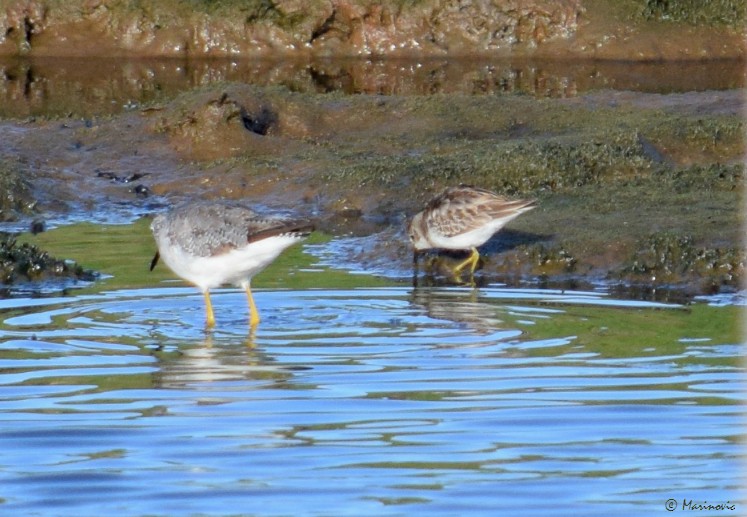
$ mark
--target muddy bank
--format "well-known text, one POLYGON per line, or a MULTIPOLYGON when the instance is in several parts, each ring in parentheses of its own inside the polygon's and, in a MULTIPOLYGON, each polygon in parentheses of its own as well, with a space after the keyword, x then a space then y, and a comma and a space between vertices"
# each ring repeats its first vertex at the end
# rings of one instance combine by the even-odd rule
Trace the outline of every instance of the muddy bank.
POLYGON ((10 0, 0 12, 0 54, 42 56, 158 56, 179 57, 232 56, 236 57, 279 56, 438 56, 517 55, 558 58, 562 56, 638 60, 743 58, 745 0, 725 0, 706 2, 642 0, 634 1, 535 0, 482 2, 381 0, 377 2, 350 0, 317 0, 313 2, 278 0, 273 2, 226 0, 220 2, 178 0, 130 2, 107 0, 10 0))
POLYGON ((535 99, 513 94, 493 96, 441 95, 418 97, 295 93, 281 87, 264 88, 228 83, 185 93, 172 101, 114 116, 95 119, 4 123, 2 150, 22 163, 40 210, 49 217, 94 217, 152 212, 187 199, 230 198, 279 210, 291 210, 315 219, 319 228, 337 238, 323 254, 329 264, 397 275, 410 270, 411 253, 403 231, 404 220, 448 184, 475 184, 506 195, 537 198, 540 207, 520 217, 486 246, 481 278, 513 282, 620 282, 649 286, 678 286, 697 293, 736 289, 743 280, 745 259, 741 210, 744 185, 743 90, 665 95, 602 92, 565 99, 535 99))

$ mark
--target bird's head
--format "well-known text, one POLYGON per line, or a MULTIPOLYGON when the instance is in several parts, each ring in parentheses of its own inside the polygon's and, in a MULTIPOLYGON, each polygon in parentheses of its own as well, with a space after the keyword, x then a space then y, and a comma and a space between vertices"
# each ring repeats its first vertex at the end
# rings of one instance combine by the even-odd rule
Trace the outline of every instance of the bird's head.
POLYGON ((422 231, 423 225, 422 226, 423 213, 421 212, 412 217, 407 226, 407 233, 412 244, 416 251, 424 250, 430 247, 422 231))

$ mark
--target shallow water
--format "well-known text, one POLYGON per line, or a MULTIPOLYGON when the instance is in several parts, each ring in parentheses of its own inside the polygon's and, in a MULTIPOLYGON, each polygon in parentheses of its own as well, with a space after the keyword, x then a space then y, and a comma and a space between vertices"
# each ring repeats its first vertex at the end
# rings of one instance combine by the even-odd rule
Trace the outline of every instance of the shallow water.
POLYGON ((312 93, 377 94, 382 95, 481 94, 520 93, 543 97, 569 97, 599 89, 659 93, 736 89, 744 87, 746 75, 743 62, 736 60, 672 61, 656 62, 579 60, 477 59, 323 59, 311 61, 301 60, 182 59, 10 58, 0 58, 0 116, 13 118, 35 116, 87 116, 117 113, 168 99, 185 90, 233 81, 263 86, 282 86, 294 91, 312 93))
POLYGON ((531 515, 663 515, 666 500, 736 504, 736 515, 747 506, 741 491, 744 377, 741 342, 722 322, 735 320, 735 307, 685 306, 616 300, 602 292, 569 292, 495 287, 477 290, 391 288, 331 290, 259 290, 255 295, 263 320, 255 334, 248 331, 244 293, 226 288, 212 295, 219 326, 206 335, 202 299, 192 288, 164 287, 0 300, 0 487, 0 510, 11 515, 414 515, 514 514, 531 515))

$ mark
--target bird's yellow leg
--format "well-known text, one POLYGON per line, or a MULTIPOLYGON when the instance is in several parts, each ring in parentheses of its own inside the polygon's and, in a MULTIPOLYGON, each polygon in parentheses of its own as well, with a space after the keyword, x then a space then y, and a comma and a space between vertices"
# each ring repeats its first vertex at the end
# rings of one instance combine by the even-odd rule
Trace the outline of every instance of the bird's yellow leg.
POLYGON ((472 255, 471 256, 472 260, 470 268, 470 273, 473 275, 475 271, 480 259, 480 255, 477 249, 473 247, 472 251, 472 255))
POLYGON ((250 315, 249 320, 249 325, 253 328, 257 326, 260 321, 259 314, 254 301, 251 291, 250 285, 246 285, 245 289, 248 301, 250 315))
POLYGON ((215 319, 212 305, 210 295, 208 290, 204 290, 204 296, 206 308, 206 327, 210 328, 215 325, 215 319))
POLYGON ((469 257, 460 263, 456 265, 453 269, 455 275, 459 274, 467 265, 470 265, 470 273, 473 274, 479 261, 479 253, 475 247, 471 248, 471 253, 469 257))

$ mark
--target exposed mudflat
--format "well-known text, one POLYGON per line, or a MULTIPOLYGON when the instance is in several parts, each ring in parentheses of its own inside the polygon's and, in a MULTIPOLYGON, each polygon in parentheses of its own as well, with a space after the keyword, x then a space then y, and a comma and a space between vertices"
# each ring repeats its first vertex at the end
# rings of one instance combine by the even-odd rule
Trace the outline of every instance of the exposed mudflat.
MULTIPOLYGON (((654 287, 675 285, 694 293, 736 289, 743 278, 745 259, 742 211, 744 179, 743 90, 656 94, 603 90, 567 98, 537 98, 519 94, 399 96, 300 93, 284 87, 264 87, 235 83, 216 83, 162 101, 101 117, 4 121, 1 126, 4 162, 21 171, 34 196, 35 215, 55 224, 83 218, 103 222, 128 220, 188 199, 230 198, 276 210, 291 210, 315 219, 320 230, 338 237, 323 258, 334 265, 399 276, 410 269, 411 254, 403 230, 405 220, 445 187, 457 183, 474 184, 513 196, 538 198, 539 207, 516 220, 485 247, 481 278, 511 282, 555 283, 616 282, 654 287)), ((31 217, 19 212, 21 229, 31 217)))

